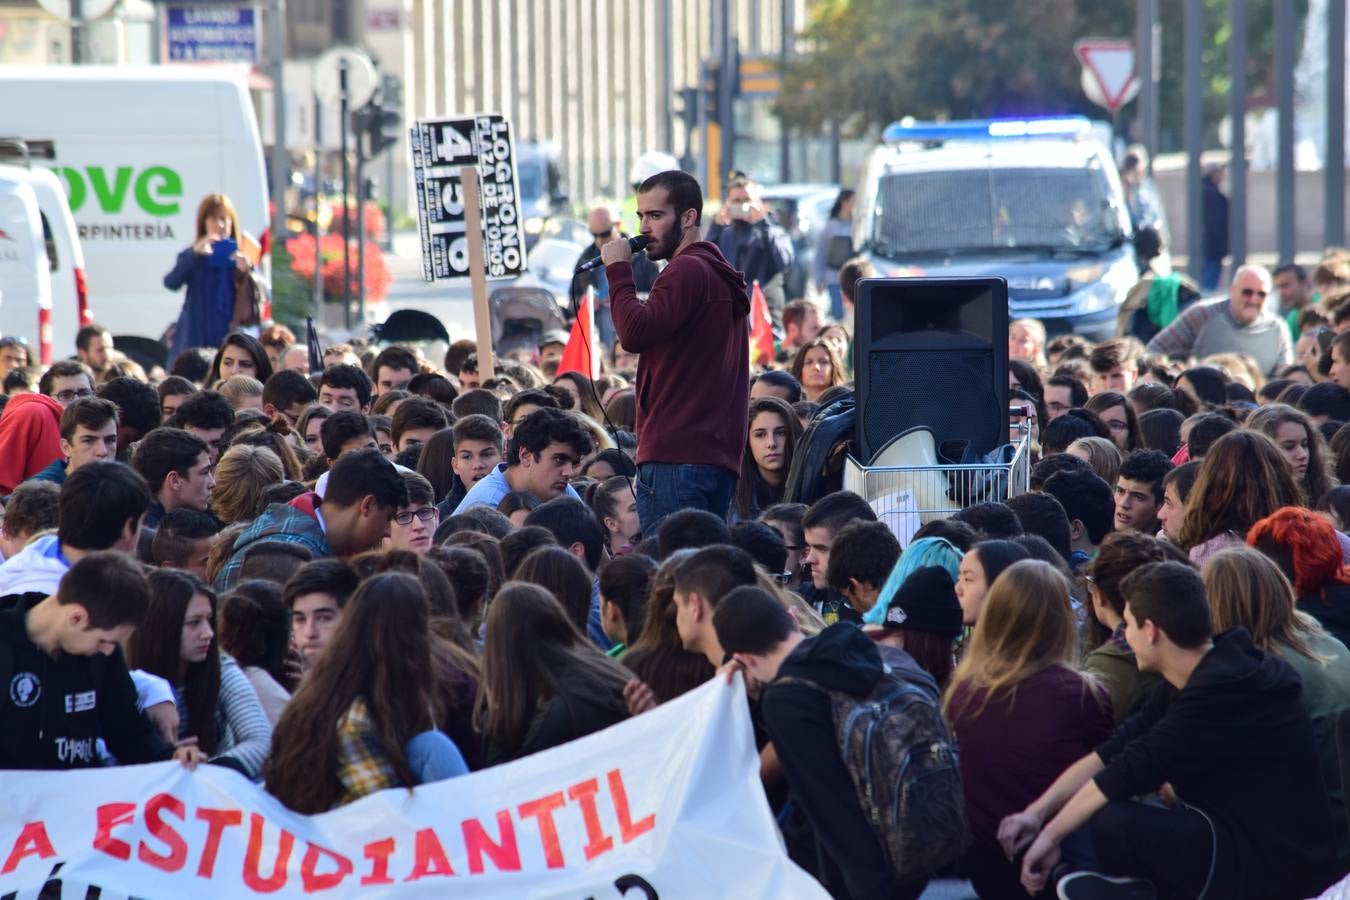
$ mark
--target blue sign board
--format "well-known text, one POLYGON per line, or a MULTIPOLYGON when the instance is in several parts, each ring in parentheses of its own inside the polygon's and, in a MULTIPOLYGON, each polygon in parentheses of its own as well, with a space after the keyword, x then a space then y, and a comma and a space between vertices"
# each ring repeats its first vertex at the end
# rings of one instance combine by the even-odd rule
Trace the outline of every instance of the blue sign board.
POLYGON ((255 11, 251 6, 204 5, 170 6, 167 10, 167 40, 169 60, 175 62, 238 62, 253 63, 257 60, 258 32, 255 11))

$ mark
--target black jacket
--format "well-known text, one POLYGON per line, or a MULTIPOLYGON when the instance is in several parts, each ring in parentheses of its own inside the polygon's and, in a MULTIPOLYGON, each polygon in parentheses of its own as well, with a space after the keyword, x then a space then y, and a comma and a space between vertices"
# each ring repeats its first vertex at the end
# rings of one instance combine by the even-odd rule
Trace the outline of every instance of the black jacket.
POLYGON ((842 595, 830 589, 818 589, 807 577, 795 591, 820 615, 828 625, 838 621, 860 626, 863 618, 842 595))
POLYGON ((1180 800, 1209 814, 1236 869, 1217 873, 1215 884, 1227 884, 1234 900, 1263 900, 1315 896, 1333 880, 1334 836, 1327 789, 1323 782, 1312 725, 1300 702, 1301 680, 1287 663, 1254 647, 1246 629, 1236 628, 1215 637, 1213 646, 1182 691, 1164 683, 1098 752, 1107 765, 1095 781, 1109 801, 1125 800, 1170 782, 1180 800))
POLYGON ((1299 597, 1296 603, 1297 609, 1316 618, 1325 631, 1350 647, 1350 584, 1331 582, 1318 591, 1310 591, 1299 597))
MULTIPOLYGON (((632 260, 633 276, 636 290, 640 293, 649 293, 659 273, 656 263, 650 260, 645 253, 635 253, 632 260)), ((589 286, 599 290, 599 278, 604 269, 600 267, 574 276, 571 283, 570 294, 573 313, 579 307, 579 303, 589 286)), ((584 249, 575 264, 579 266, 598 257, 600 252, 598 247, 593 242, 584 249)))
POLYGON ((763 288, 775 276, 789 268, 794 260, 794 252, 791 238, 782 227, 766 218, 756 223, 735 222, 727 226, 714 223, 709 226, 705 240, 717 245, 730 264, 743 274, 748 288, 757 280, 763 288))
POLYGON ((620 685, 612 690, 595 682, 593 678, 570 678, 565 676, 559 680, 559 692, 538 707, 519 748, 512 749, 486 741, 484 754, 485 764, 491 766, 540 752, 594 733, 628 718, 629 714, 620 685))
POLYGON ((120 649, 109 655, 52 657, 28 638, 24 615, 42 599, 30 599, 0 614, 0 739, 0 769, 62 769, 101 766, 96 747, 97 738, 104 738, 109 751, 122 763, 144 763, 172 758, 173 749, 137 707, 137 694, 120 649))
MULTIPOLYGON (((800 684, 783 684, 776 679, 762 692, 761 714, 789 785, 791 795, 803 811, 827 857, 837 867, 847 890, 843 895, 855 899, 890 897, 894 890, 890 867, 884 850, 857 802, 854 784, 842 758, 829 698, 825 693, 800 684)), ((826 688, 866 696, 883 676, 882 658, 874 643, 853 625, 839 623, 802 642, 781 664, 777 678, 795 677, 826 688)), ((830 873, 815 873, 828 881, 830 873)))

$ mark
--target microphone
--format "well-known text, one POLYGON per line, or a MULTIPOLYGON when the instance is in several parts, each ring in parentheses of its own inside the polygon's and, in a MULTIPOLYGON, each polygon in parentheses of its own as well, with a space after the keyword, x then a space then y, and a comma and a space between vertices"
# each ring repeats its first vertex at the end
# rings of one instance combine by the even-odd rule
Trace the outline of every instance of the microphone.
MULTIPOLYGON (((628 239, 628 243, 633 252, 637 253, 645 249, 648 244, 652 242, 652 238, 641 235, 637 235, 628 239)), ((575 270, 574 274, 578 274, 600 268, 605 264, 600 256, 596 257, 578 266, 575 270)))

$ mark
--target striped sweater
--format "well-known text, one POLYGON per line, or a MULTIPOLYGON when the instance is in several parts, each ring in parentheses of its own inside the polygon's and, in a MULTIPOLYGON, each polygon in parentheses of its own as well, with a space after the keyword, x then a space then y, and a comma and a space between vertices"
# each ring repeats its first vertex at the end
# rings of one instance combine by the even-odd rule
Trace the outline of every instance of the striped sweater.
MULTIPOLYGON (((219 741, 212 759, 227 756, 239 762, 249 776, 256 780, 261 776, 263 765, 270 751, 272 728, 253 687, 237 663, 230 656, 221 653, 221 676, 216 713, 216 722, 219 741)), ((182 687, 175 687, 174 693, 181 724, 179 738, 188 737, 188 709, 182 687)))

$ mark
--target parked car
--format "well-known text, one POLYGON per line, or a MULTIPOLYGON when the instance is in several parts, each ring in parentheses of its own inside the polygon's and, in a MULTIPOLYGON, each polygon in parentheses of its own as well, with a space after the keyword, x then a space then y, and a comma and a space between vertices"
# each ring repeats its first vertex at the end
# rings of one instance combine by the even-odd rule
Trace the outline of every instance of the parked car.
POLYGON ((785 276, 785 292, 789 300, 805 297, 814 292, 810 280, 810 273, 821 229, 840 190, 839 186, 825 183, 787 183, 765 187, 762 194, 778 222, 791 236, 794 248, 794 261, 785 276))

